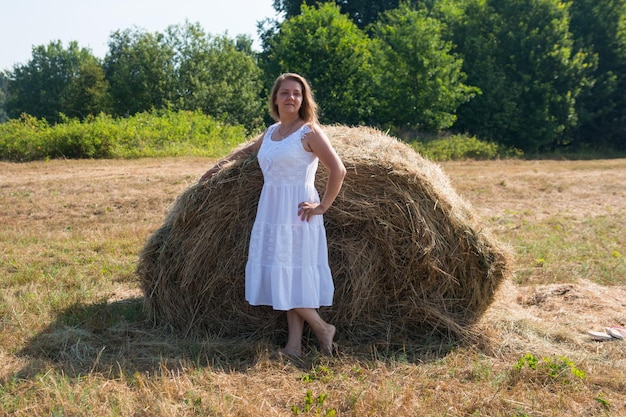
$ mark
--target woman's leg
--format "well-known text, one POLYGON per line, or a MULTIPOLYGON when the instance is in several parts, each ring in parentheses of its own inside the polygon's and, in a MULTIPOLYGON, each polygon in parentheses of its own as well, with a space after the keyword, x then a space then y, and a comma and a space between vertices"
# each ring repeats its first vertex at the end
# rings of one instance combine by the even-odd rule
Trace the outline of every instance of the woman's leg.
POLYGON ((303 333, 304 324, 304 320, 297 312, 293 310, 287 311, 288 333, 289 331, 288 340, 286 346, 282 349, 282 353, 289 355, 296 356, 301 356, 301 344, 303 333))
MULTIPOLYGON (((321 318, 316 310, 312 308, 298 308, 296 309, 290 310, 299 316, 301 320, 306 321, 312 328, 317 338, 320 345, 321 353, 325 355, 329 355, 332 354, 332 344, 336 331, 336 327, 326 322, 321 318)), ((301 339, 302 335, 302 329, 300 329, 300 334, 299 338, 301 339)), ((291 327, 290 329, 290 341, 291 339, 291 327)))

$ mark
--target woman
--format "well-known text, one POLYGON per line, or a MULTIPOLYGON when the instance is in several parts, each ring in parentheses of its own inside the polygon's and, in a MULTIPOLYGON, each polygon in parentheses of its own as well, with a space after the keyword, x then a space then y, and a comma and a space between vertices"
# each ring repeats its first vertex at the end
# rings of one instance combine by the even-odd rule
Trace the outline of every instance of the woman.
POLYGON ((271 126, 252 144, 230 155, 204 174, 200 181, 208 180, 222 165, 233 160, 246 157, 255 151, 264 176, 264 182, 251 235, 248 260, 246 266, 246 300, 252 305, 270 305, 276 310, 286 310, 289 334, 287 344, 280 352, 288 355, 300 356, 304 322, 308 323, 316 334, 322 354, 331 354, 335 328, 320 317, 316 308, 332 305, 334 286, 328 262, 328 250, 322 215, 328 210, 340 191, 346 172, 345 167, 318 123, 317 108, 307 81, 298 74, 286 73, 277 78, 270 99, 271 116, 278 122, 271 126), (319 160, 330 172, 322 200, 313 184, 319 160))

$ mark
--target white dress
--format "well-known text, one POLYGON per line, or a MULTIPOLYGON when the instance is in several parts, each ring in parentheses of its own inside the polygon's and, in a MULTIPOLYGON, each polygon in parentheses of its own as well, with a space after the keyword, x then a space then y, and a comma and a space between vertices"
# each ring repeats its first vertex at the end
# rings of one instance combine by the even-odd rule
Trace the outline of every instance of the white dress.
POLYGON ((322 216, 314 216, 309 222, 301 220, 298 214, 298 204, 303 201, 320 202, 314 183, 319 158, 303 149, 302 138, 312 130, 306 125, 280 141, 272 140, 272 135, 279 124, 273 124, 267 131, 257 156, 264 178, 264 183, 259 199, 256 218, 251 233, 248 259, 245 272, 245 299, 252 305, 270 305, 276 310, 289 310, 293 308, 315 308, 332 305, 334 287, 328 260, 328 250, 325 230, 322 216))

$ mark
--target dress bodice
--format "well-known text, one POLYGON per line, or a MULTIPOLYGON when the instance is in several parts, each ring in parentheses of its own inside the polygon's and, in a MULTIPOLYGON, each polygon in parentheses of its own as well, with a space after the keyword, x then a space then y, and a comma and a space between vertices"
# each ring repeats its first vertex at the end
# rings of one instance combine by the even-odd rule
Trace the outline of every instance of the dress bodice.
POLYGON ((318 165, 318 158, 311 152, 306 151, 303 147, 301 139, 307 134, 312 131, 306 124, 288 136, 281 140, 272 140, 273 133, 280 124, 274 124, 267 130, 261 147, 257 156, 264 178, 265 184, 280 185, 313 185, 315 180, 315 175, 318 165))

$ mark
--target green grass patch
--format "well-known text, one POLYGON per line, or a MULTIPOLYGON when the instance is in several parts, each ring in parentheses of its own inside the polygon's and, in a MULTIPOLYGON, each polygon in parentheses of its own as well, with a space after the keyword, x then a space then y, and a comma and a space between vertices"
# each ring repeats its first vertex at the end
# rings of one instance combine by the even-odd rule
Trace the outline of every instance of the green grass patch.
MULTIPOLYGON (((516 275, 518 284, 541 283, 556 283, 575 282, 579 279, 585 279, 603 285, 623 285, 626 274, 626 264, 623 253, 626 242, 623 232, 623 215, 608 214, 580 219, 572 217, 553 217, 533 223, 509 218, 508 232, 504 232, 505 238, 509 239, 516 251, 518 268, 516 275)), ((500 223, 500 219, 492 219, 495 223, 500 223)))

